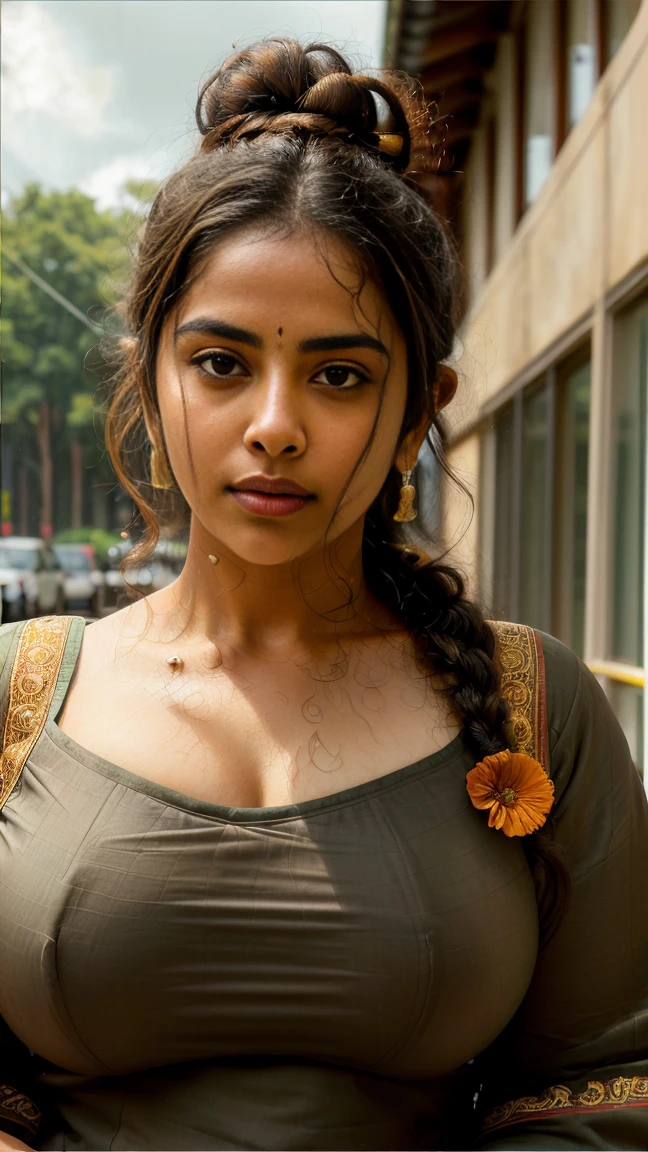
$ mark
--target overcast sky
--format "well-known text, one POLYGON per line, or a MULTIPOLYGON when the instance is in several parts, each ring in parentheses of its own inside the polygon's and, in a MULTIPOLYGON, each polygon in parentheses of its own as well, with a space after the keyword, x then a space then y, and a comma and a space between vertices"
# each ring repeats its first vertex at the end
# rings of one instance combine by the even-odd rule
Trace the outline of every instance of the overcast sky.
POLYGON ((241 46, 272 33, 326 40, 347 51, 358 65, 381 66, 386 0, 4 0, 2 58, 2 173, 3 199, 19 190, 27 181, 38 180, 45 188, 79 186, 105 206, 117 203, 126 178, 161 178, 191 152, 197 139, 192 111, 200 79, 232 50, 233 42, 241 46))

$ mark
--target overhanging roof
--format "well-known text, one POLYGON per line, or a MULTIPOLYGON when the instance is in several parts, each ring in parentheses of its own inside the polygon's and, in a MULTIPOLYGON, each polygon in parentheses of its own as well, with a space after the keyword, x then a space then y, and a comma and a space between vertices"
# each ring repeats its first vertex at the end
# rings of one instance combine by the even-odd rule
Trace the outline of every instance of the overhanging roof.
POLYGON ((386 64, 412 74, 421 81, 427 99, 438 104, 440 116, 446 120, 446 147, 451 150, 441 168, 450 168, 464 157, 473 131, 479 119, 480 105, 485 93, 484 78, 494 61, 497 38, 509 25, 514 0, 389 0, 386 51, 386 64))

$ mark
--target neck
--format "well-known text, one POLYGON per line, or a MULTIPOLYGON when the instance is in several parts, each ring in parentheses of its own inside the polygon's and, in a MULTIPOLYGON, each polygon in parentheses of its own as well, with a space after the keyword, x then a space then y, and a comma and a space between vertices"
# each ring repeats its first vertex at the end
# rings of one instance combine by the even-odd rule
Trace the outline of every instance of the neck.
POLYGON ((362 522, 355 525, 325 549, 291 562, 271 566, 243 562, 193 520, 186 562, 179 579, 160 595, 159 607, 172 613, 187 640, 211 639, 220 646, 258 656, 289 655, 319 649, 362 635, 398 629, 398 623, 371 592, 365 578, 362 563, 362 522), (210 554, 218 559, 215 565, 210 559, 210 554))

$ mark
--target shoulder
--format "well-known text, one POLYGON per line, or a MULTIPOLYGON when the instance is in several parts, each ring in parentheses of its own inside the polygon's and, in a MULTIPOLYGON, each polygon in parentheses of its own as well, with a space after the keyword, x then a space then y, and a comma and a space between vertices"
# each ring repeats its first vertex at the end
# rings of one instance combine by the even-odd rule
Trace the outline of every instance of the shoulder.
POLYGON ((15 653, 26 621, 4 623, 0 628, 0 745, 2 741, 2 733, 5 724, 10 682, 15 653))
MULTIPOLYGON (((618 721, 598 680, 584 662, 566 645, 549 634, 530 629, 523 625, 503 622, 493 623, 502 657, 505 645, 513 678, 524 680, 524 670, 531 671, 537 683, 539 676, 544 675, 549 759, 552 765, 565 746, 581 742, 586 731, 591 734, 596 728, 617 740, 620 733, 618 721)), ((517 690, 525 692, 524 684, 517 690)))
POLYGON ((513 685, 508 685, 509 691, 525 697, 531 680, 534 682, 533 693, 543 677, 545 683, 548 732, 551 746, 552 737, 561 732, 579 695, 584 675, 591 676, 588 669, 570 648, 549 634, 538 631, 522 624, 503 621, 488 621, 496 636, 498 659, 504 681, 513 681, 513 685))
POLYGON ((599 681, 586 664, 565 645, 548 635, 538 632, 544 651, 550 764, 558 798, 572 794, 575 777, 580 777, 595 795, 624 793, 626 786, 635 791, 638 783, 644 800, 642 786, 620 723, 599 681))
POLYGON ((592 681, 603 695, 595 678, 581 659, 566 645, 547 633, 538 632, 537 635, 541 641, 544 661, 550 746, 559 737, 574 712, 578 708, 581 697, 588 695, 587 691, 592 681))
POLYGON ((544 655, 550 745, 555 744, 565 731, 591 718, 596 710, 605 721, 616 719, 606 695, 597 678, 586 664, 571 649, 551 635, 539 632, 537 634, 541 641, 544 655))
POLYGON ((7 623, 0 625, 0 682, 4 681, 4 675, 8 666, 11 667, 11 660, 19 639, 21 633, 26 621, 19 621, 7 623))

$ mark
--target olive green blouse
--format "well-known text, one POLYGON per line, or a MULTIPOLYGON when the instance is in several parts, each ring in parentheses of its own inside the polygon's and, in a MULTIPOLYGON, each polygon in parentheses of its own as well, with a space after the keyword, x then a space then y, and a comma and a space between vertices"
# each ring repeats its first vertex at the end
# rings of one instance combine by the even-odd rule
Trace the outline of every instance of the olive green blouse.
MULTIPOLYGON (((55 725, 81 644, 84 624, 74 622, 46 726, 0 816, 0 1081, 36 1100, 44 1116, 33 1146, 42 1149, 108 1150, 295 1149, 644 1149, 648 1147, 648 813, 644 791, 621 730, 595 678, 566 647, 544 636, 556 838, 563 848, 573 883, 569 908, 551 942, 539 953, 535 891, 520 840, 492 830, 466 794, 465 776, 475 762, 461 734, 441 751, 365 784, 305 803, 266 809, 238 809, 200 801, 125 771, 76 744, 55 725)), ((0 700, 6 702, 18 626, 0 628, 0 700)))

